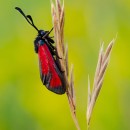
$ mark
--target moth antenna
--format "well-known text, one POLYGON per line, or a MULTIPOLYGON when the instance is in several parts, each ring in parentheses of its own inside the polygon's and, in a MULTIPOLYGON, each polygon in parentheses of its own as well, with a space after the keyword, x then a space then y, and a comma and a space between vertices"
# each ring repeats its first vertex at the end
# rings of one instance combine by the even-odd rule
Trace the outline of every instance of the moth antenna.
POLYGON ((21 11, 23 10, 18 7, 15 7, 15 9, 19 11, 27 21, 31 26, 35 28, 38 32, 39 34, 39 31, 37 27, 35 25, 31 16, 32 15, 25 15, 23 11, 21 11))
POLYGON ((43 39, 52 32, 53 28, 52 26, 52 29, 43 36, 42 39, 43 39))

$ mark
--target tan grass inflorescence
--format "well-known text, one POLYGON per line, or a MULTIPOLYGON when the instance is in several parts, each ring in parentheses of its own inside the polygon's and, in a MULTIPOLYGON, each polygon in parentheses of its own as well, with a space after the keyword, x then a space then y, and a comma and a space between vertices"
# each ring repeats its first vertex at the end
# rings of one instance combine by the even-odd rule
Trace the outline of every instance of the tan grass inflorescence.
POLYGON ((88 103, 86 116, 87 120, 87 124, 89 128, 90 121, 92 114, 93 109, 95 105, 97 99, 103 83, 104 77, 105 72, 109 62, 110 57, 110 53, 114 44, 115 40, 113 39, 109 44, 105 52, 103 50, 103 44, 102 42, 101 47, 100 49, 98 61, 96 70, 94 78, 93 89, 92 87, 92 92, 91 94, 90 85, 90 81, 88 76, 88 103))
POLYGON ((68 46, 64 44, 64 2, 63 5, 61 4, 59 0, 55 0, 56 4, 56 7, 51 1, 51 6, 53 22, 54 30, 54 38, 55 40, 57 53, 60 58, 61 59, 57 59, 58 63, 60 67, 63 72, 63 78, 64 84, 66 87, 66 92, 68 99, 69 103, 72 116, 77 129, 80 130, 80 129, 76 116, 76 106, 75 101, 74 84, 73 68, 73 64, 71 67, 70 72, 70 80, 68 80, 69 78, 68 79, 69 74, 68 59, 68 46))

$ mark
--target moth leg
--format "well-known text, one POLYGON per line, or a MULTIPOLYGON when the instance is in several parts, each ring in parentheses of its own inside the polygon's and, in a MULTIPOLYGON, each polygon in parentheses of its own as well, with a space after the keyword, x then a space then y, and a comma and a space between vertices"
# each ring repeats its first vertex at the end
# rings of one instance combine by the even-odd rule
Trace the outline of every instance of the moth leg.
POLYGON ((50 53, 56 56, 56 58, 61 59, 63 58, 59 57, 56 51, 56 49, 49 41, 45 39, 46 42, 48 46, 50 51, 52 52, 50 53))

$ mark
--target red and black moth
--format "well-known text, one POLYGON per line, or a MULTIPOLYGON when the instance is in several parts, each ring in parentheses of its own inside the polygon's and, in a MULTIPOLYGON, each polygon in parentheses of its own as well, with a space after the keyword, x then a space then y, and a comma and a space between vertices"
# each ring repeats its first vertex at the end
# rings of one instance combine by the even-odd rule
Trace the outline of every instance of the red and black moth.
POLYGON ((35 52, 38 53, 39 60, 40 76, 41 79, 43 84, 51 91, 57 94, 64 94, 66 92, 66 88, 64 84, 63 78, 62 77, 62 73, 63 73, 58 65, 56 61, 57 58, 59 58, 56 51, 55 47, 52 45, 54 42, 54 40, 49 35, 53 29, 53 28, 49 31, 39 30, 34 24, 32 17, 29 15, 25 15, 23 11, 18 7, 15 7, 15 9, 19 11, 24 17, 31 26, 35 28, 38 32, 38 34, 35 40, 34 41, 35 52))

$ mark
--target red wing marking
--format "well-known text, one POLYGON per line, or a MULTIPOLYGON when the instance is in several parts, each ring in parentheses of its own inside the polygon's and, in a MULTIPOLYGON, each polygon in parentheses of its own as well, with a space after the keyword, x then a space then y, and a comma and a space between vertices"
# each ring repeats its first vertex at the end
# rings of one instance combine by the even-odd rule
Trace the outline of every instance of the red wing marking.
POLYGON ((41 45, 43 46, 39 46, 38 52, 39 58, 40 74, 41 79, 44 85, 50 90, 58 94, 62 94, 65 93, 66 90, 63 84, 62 85, 61 76, 60 78, 61 74, 49 50, 46 44, 41 45))

